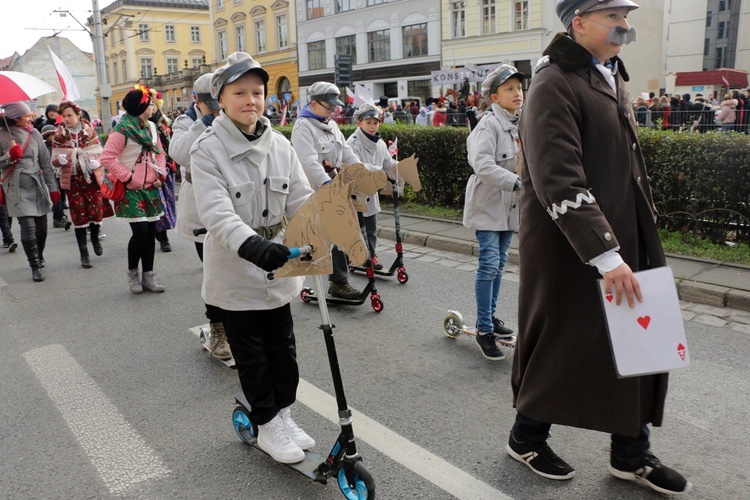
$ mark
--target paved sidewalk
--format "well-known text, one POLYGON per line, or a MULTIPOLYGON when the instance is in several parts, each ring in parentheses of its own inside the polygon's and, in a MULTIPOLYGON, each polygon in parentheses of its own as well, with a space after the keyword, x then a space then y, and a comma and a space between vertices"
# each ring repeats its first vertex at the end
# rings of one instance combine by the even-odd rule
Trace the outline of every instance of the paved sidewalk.
MULTIPOLYGON (((733 309, 739 311, 750 312, 750 267, 707 260, 683 257, 667 254, 667 262, 674 272, 680 299, 693 304, 683 304, 683 315, 693 315, 699 321, 701 316, 708 315, 714 318, 731 318, 733 313, 729 311, 721 312, 718 308, 733 309), (712 307, 705 311, 700 307, 712 307)), ((452 252, 477 257, 478 247, 473 231, 464 227, 460 222, 402 214, 400 220, 402 241, 417 247, 426 247, 434 250, 452 252)), ((378 215, 379 237, 395 240, 395 221, 392 211, 384 211, 378 215)), ((517 238, 513 237, 508 264, 518 266, 517 238)))

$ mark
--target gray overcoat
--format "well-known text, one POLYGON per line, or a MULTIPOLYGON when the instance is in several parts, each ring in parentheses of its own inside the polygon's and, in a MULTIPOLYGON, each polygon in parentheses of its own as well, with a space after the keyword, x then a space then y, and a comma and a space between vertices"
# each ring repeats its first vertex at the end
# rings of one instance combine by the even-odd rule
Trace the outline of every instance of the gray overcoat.
MULTIPOLYGON (((9 217, 40 216, 50 213, 52 206, 49 192, 58 190, 50 160, 49 152, 40 133, 36 130, 28 131, 20 127, 11 126, 10 131, 4 127, 0 128, 0 147, 2 155, 6 155, 11 146, 11 138, 22 148, 31 133, 30 140, 22 157, 3 184, 7 208, 9 217)), ((0 163, 0 178, 4 177, 11 163, 0 163)))
POLYGON ((636 437, 642 424, 661 425, 667 386, 667 374, 617 379, 597 285, 599 271, 587 262, 616 247, 624 260, 634 271, 666 265, 655 223, 655 211, 629 96, 623 82, 629 78, 618 57, 617 95, 593 63, 591 54, 562 32, 551 42, 531 84, 519 127, 523 153, 520 244, 519 334, 512 374, 515 407, 521 414, 542 422, 567 425, 636 437))

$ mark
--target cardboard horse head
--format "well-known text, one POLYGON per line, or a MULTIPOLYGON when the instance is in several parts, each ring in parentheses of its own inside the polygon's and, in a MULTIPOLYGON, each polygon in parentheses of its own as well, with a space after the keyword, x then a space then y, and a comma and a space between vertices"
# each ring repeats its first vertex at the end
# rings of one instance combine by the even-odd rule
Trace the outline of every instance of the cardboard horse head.
POLYGON ((349 165, 343 165, 340 172, 337 177, 342 177, 343 183, 353 183, 352 203, 357 212, 365 212, 368 196, 373 195, 389 185, 388 179, 386 174, 382 169, 370 170, 362 163, 356 163, 349 165))
POLYGON ((319 188, 294 215, 286 229, 283 244, 291 248, 306 245, 313 245, 313 251, 309 260, 292 259, 274 273, 276 277, 289 277, 332 273, 331 248, 334 244, 347 254, 352 264, 361 267, 367 259, 368 252, 360 230, 357 215, 352 202, 353 183, 345 183, 343 175, 338 175, 332 182, 319 188))

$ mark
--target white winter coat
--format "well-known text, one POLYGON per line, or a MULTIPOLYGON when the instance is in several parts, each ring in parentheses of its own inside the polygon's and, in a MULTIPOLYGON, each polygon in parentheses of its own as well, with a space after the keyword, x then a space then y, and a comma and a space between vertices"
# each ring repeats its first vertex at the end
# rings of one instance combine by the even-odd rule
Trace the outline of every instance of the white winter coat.
POLYGON ((349 146, 334 120, 330 119, 326 124, 311 118, 300 117, 295 122, 292 132, 291 142, 307 177, 311 186, 316 189, 331 179, 323 167, 323 161, 329 161, 333 167, 340 167, 345 164, 361 163, 360 159, 349 146))
MULTIPOLYGON (((204 302, 231 311, 275 309, 289 303, 301 290, 304 278, 300 277, 268 280, 266 271, 242 258, 237 253, 241 245, 250 237, 257 234, 252 228, 273 226, 281 222, 284 215, 291 218, 313 192, 291 145, 283 135, 273 129, 267 118, 261 116, 265 129, 260 138, 250 142, 223 112, 194 143, 191 150, 191 167, 197 208, 202 224, 208 230, 204 248, 204 275, 202 293, 204 302)), ((282 243, 284 234, 282 230, 272 241, 282 243)))
MULTIPOLYGON (((384 141, 381 138, 377 143, 367 138, 361 128, 357 128, 355 132, 348 138, 346 142, 360 159, 364 163, 371 169, 376 168, 385 170, 389 174, 399 163, 392 158, 384 141)), ((366 211, 363 215, 367 217, 373 216, 377 214, 381 211, 378 193, 369 196, 366 206, 366 211)))
POLYGON ((517 126, 511 122, 507 114, 497 104, 493 104, 491 112, 487 112, 467 138, 468 161, 475 173, 469 179, 466 190, 463 223, 466 227, 477 230, 498 231, 519 230, 519 202, 517 193, 513 192, 514 187, 519 179, 518 170, 521 164, 521 157, 517 126))
MULTIPOLYGON (((172 135, 169 146, 169 155, 192 176, 190 151, 194 142, 207 128, 200 118, 194 121, 190 116, 183 114, 176 118, 172 125, 172 135)), ((191 240, 200 243, 204 242, 205 235, 194 236, 192 230, 202 227, 196 206, 193 184, 183 177, 180 187, 178 198, 177 217, 175 229, 178 234, 191 240)))

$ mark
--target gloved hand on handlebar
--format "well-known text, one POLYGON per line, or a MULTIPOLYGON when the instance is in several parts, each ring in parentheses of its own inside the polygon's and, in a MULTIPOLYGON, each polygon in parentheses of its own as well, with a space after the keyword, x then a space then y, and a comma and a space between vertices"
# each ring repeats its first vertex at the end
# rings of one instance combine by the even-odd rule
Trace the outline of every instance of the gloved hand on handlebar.
POLYGON ((239 256, 258 266, 267 272, 273 271, 284 265, 288 260, 291 253, 288 247, 271 241, 258 235, 253 235, 242 244, 238 251, 239 256))

